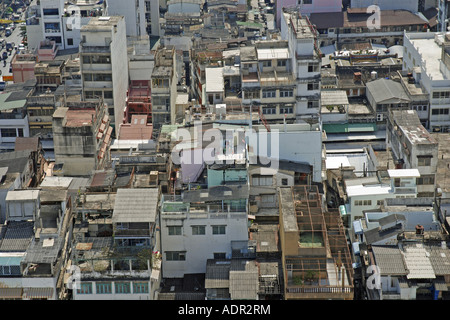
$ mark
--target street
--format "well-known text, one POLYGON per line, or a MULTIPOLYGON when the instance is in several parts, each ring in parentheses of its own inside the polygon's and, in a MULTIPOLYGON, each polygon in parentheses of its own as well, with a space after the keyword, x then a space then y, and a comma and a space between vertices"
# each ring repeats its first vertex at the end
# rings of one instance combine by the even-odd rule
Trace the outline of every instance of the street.
MULTIPOLYGON (((3 29, 0 33, 0 37, 1 39, 5 39, 5 46, 1 49, 0 54, 1 56, 3 53, 6 49, 6 42, 14 42, 16 46, 20 46, 18 45, 21 44, 23 37, 22 39, 21 32, 21 28, 20 24, 16 24, 16 27, 12 33, 9 37, 6 37, 3 29)), ((10 55, 8 55, 7 60, 7 62, 5 68, 2 60, 0 63, 1 76, 11 76, 13 75, 9 72, 10 64, 10 63, 15 53, 15 52, 14 48, 10 55)))

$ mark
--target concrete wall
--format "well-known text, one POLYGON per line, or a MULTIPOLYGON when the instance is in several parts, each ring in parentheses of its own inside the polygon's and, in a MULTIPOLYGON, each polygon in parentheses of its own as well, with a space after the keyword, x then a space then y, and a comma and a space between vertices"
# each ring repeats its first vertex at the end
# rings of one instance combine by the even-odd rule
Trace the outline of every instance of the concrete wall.
POLYGON ((137 1, 138 6, 130 5, 130 1, 116 0, 107 0, 107 15, 122 15, 125 17, 126 27, 126 36, 135 36, 146 35, 145 24, 144 1, 142 0, 137 1))
POLYGON ((185 274, 192 273, 206 273, 206 260, 214 258, 214 253, 225 253, 227 258, 231 258, 231 241, 248 241, 247 217, 244 212, 245 217, 240 218, 216 219, 203 219, 169 220, 162 217, 161 222, 161 239, 163 258, 162 267, 163 277, 181 277, 185 274), (166 251, 186 251, 186 261, 166 261, 166 251), (192 225, 205 225, 205 235, 192 235, 192 225), (212 225, 225 225, 225 235, 212 235, 212 225), (168 235, 168 226, 182 226, 182 235, 168 235))

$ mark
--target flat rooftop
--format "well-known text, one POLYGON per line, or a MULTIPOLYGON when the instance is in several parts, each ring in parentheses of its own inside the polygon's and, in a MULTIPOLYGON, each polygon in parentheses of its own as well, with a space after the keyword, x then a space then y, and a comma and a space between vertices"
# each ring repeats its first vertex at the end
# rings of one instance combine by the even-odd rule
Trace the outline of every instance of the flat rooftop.
POLYGON ((88 126, 92 125, 92 121, 96 113, 96 110, 92 109, 86 109, 78 110, 68 109, 66 113, 66 122, 65 126, 68 127, 77 127, 88 126))
POLYGON ((434 80, 445 80, 444 76, 440 70, 441 52, 441 47, 436 43, 434 38, 430 38, 426 39, 422 38, 420 39, 410 39, 411 44, 415 47, 419 54, 421 54, 423 61, 425 62, 424 67, 427 74, 434 80))

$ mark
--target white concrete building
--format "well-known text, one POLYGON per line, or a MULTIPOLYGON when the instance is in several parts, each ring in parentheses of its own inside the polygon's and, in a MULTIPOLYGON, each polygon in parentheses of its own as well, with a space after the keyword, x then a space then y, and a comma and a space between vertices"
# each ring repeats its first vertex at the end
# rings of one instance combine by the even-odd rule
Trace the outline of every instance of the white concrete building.
POLYGON ((450 132, 450 64, 448 44, 448 33, 437 32, 417 33, 408 33, 404 32, 404 37, 403 70, 407 71, 412 74, 416 83, 420 85, 429 96, 430 101, 427 125, 425 126, 429 131, 440 132, 450 132))
POLYGON ((126 32, 127 36, 141 36, 146 35, 146 25, 144 7, 144 1, 142 0, 135 1, 133 6, 129 1, 117 0, 108 0, 106 6, 106 15, 110 16, 117 15, 121 15, 125 17, 126 28, 126 32))
POLYGON ((95 2, 77 1, 66 2, 63 0, 42 0, 39 5, 33 8, 31 12, 33 12, 27 23, 27 31, 30 47, 36 48, 38 43, 46 39, 56 42, 57 46, 61 49, 69 49, 78 47, 81 39, 80 32, 81 27, 89 22, 92 17, 102 15, 103 9, 103 4, 95 2))
POLYGON ((112 125, 114 125, 117 137, 120 125, 123 121, 125 102, 129 83, 128 74, 128 64, 125 20, 123 16, 113 16, 109 17, 95 17, 91 19, 89 23, 81 28, 80 61, 83 89, 83 99, 88 100, 102 98, 107 105, 112 125))
POLYGON ((377 177, 349 179, 345 180, 345 191, 347 195, 348 202, 345 206, 345 211, 350 216, 346 226, 352 225, 355 220, 364 218, 365 211, 379 208, 384 204, 384 200, 390 198, 417 198, 417 186, 416 179, 420 177, 420 172, 416 169, 396 169, 388 171, 390 183, 380 182, 377 177))
POLYGON ((289 12, 287 11, 282 13, 281 22, 281 38, 288 41, 290 63, 292 66, 292 73, 296 83, 296 106, 295 111, 297 118, 303 118, 318 117, 320 106, 321 59, 317 51, 317 35, 315 30, 306 17, 300 17, 296 11, 289 12))
POLYGON ((29 129, 28 116, 26 110, 26 100, 24 99, 17 100, 13 98, 13 93, 5 93, 0 95, 0 145, 3 144, 14 143, 17 137, 29 137, 29 129))
POLYGON ((161 242, 163 259, 162 264, 162 273, 164 278, 178 278, 190 273, 205 273, 207 259, 220 259, 231 258, 232 249, 231 241, 248 241, 248 231, 247 227, 248 219, 247 213, 248 201, 248 186, 219 186, 203 190, 186 191, 183 195, 183 199, 179 196, 164 195, 161 210, 161 242), (200 204, 196 202, 202 199, 206 201, 200 204))

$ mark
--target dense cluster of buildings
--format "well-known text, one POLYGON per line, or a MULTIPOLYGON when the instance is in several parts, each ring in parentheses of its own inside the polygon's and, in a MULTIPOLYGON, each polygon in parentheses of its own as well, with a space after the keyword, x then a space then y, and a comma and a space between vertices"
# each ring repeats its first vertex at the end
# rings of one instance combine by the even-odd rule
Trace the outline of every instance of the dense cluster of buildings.
POLYGON ((250 0, 136 0, 136 6, 124 6, 125 0, 83 1, 42 0, 27 7, 28 50, 16 53, 12 61, 13 79, 0 96, 0 299, 103 300, 308 300, 312 299, 367 300, 448 299, 450 283, 449 211, 450 207, 450 34, 447 29, 447 1, 377 1, 377 9, 366 10, 373 1, 351 0, 250 0), (372 29, 365 23, 375 15, 381 18, 381 24, 372 29))

